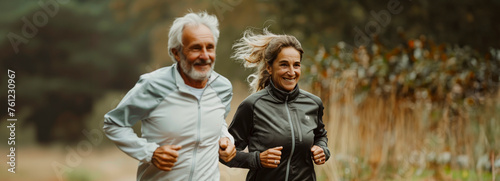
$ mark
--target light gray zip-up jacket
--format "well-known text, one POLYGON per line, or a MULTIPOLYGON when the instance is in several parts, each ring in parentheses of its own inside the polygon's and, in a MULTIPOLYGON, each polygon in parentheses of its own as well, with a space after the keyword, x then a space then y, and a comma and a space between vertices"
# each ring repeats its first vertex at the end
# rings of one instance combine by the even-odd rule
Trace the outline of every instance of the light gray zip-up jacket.
POLYGON ((232 87, 228 79, 213 71, 200 99, 193 95, 177 70, 177 64, 142 75, 137 83, 125 96, 116 108, 107 113, 104 117, 104 129, 106 136, 116 144, 123 152, 140 161, 138 167, 137 180, 184 180, 220 180, 220 176, 218 164, 219 159, 218 150, 219 146, 218 142, 221 137, 228 137, 234 144, 234 138, 228 133, 225 119, 230 109, 230 102, 232 98, 232 87), (180 145, 179 156, 171 171, 161 171, 151 163, 153 152, 161 145, 180 145), (130 127, 142 120, 141 130, 142 136, 138 137, 130 127))

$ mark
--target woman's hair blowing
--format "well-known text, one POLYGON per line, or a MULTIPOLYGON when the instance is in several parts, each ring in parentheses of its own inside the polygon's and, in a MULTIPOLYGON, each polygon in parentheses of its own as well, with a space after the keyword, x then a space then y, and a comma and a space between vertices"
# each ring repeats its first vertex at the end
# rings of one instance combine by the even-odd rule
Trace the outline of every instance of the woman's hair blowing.
POLYGON ((256 34, 249 30, 245 31, 242 38, 237 41, 232 47, 235 51, 232 57, 233 58, 243 63, 245 68, 256 68, 256 72, 250 75, 246 80, 249 81, 252 92, 256 92, 266 87, 269 83, 271 78, 269 73, 266 68, 267 66, 271 66, 281 51, 282 48, 291 47, 295 48, 299 52, 302 60, 303 50, 299 41, 294 36, 286 35, 277 35, 270 32, 266 29, 264 29, 262 34, 256 34))

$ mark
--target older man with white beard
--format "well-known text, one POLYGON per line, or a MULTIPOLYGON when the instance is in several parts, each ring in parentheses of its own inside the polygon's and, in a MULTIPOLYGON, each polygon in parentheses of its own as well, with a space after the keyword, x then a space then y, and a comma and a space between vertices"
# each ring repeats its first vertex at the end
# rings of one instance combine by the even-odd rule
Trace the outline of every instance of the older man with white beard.
POLYGON ((171 66, 165 67, 143 75, 134 87, 129 91, 116 108, 105 114, 104 129, 107 137, 115 143, 123 152, 140 161, 137 174, 137 180, 220 180, 218 165, 219 157, 226 161, 232 160, 236 153, 233 137, 228 133, 225 119, 230 109, 230 102, 232 98, 232 86, 226 78, 213 71, 216 45, 219 36, 218 23, 216 16, 200 13, 189 13, 175 20, 170 30, 168 44, 169 54, 176 63, 171 66), (142 120, 141 137, 137 136, 130 127, 142 120))

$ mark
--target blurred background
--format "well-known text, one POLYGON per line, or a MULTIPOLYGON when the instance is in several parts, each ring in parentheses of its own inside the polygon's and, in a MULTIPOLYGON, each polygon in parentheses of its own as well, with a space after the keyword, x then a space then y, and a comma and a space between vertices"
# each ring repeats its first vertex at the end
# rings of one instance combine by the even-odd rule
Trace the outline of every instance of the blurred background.
MULTIPOLYGON (((500 0, 417 1, 413 0, 358 1, 342 0, 329 1, 311 0, 288 1, 284 0, 188 0, 184 1, 164 0, 35 0, 0 1, 0 66, 5 75, 9 69, 15 71, 15 108, 16 174, 7 172, 9 157, 3 157, 0 174, 1 180, 69 180, 73 181, 108 180, 134 180, 138 162, 117 149, 101 132, 104 114, 115 107, 128 90, 132 88, 141 74, 172 64, 167 52, 168 30, 175 17, 182 16, 190 10, 208 12, 219 17, 221 34, 217 48, 216 71, 230 79, 234 87, 232 110, 227 119, 229 125, 236 107, 250 93, 246 77, 252 72, 230 58, 233 43, 250 27, 258 32, 267 26, 273 33, 294 35, 301 41, 305 50, 300 87, 321 97, 325 106, 324 122, 327 128, 332 156, 326 164, 315 168, 319 181, 385 180, 500 180, 500 22, 500 0)), ((10 155, 8 141, 11 133, 6 120, 11 117, 2 113, 0 123, 1 155, 10 155)), ((221 180, 245 180, 246 170, 221 166, 221 180)), ((7 102, 8 76, 2 76, 0 86, 6 91, 0 97, 1 102, 7 102)), ((7 110, 7 104, 1 104, 0 109, 7 110)), ((140 124, 133 127, 139 132, 140 124)))

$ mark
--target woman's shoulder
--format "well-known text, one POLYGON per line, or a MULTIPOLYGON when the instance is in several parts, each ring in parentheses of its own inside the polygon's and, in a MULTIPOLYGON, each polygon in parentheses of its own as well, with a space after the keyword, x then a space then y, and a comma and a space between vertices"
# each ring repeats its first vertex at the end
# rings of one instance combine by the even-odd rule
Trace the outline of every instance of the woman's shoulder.
POLYGON ((315 102, 317 103, 317 104, 322 106, 323 104, 321 98, 309 92, 302 89, 299 89, 301 95, 305 96, 306 98, 310 99, 315 102))
POLYGON ((268 94, 267 90, 263 89, 263 90, 258 91, 250 95, 246 98, 244 100, 242 103, 242 104, 246 104, 253 105, 258 101, 262 99, 263 97, 268 95, 268 94))

